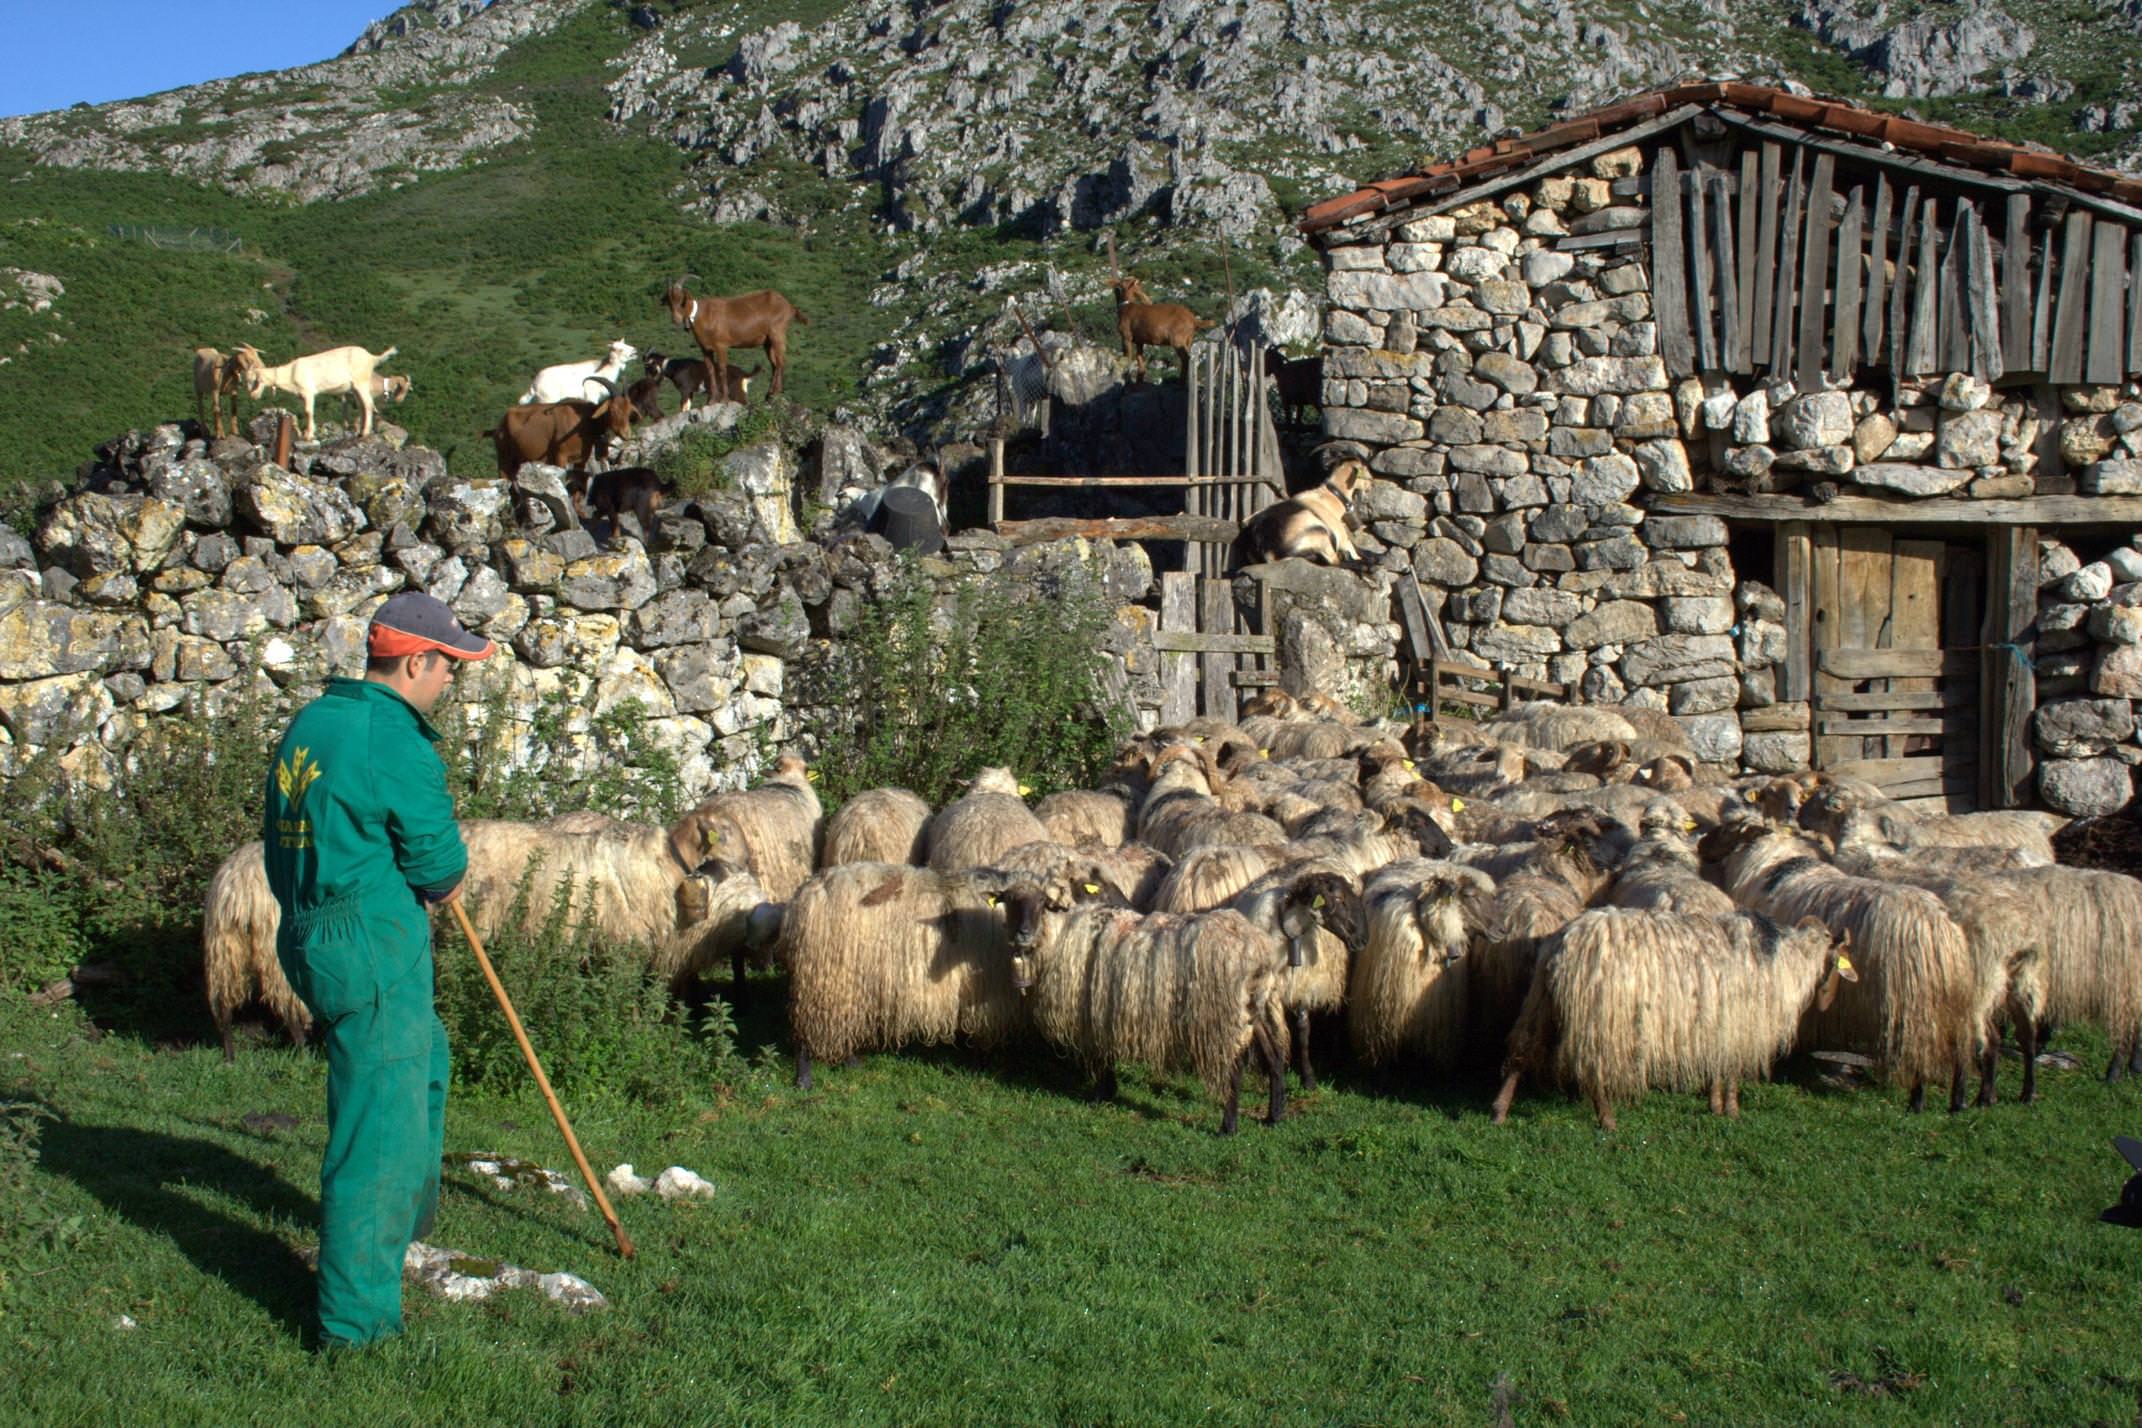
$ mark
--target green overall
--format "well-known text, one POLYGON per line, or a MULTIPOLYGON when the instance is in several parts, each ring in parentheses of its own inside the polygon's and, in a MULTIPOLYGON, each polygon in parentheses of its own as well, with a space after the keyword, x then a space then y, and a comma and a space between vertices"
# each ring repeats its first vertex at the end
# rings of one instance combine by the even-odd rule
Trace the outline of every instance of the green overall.
POLYGON ((263 836, 268 880, 282 911, 276 953, 287 978, 322 1027, 328 1067, 328 1141, 322 1164, 318 1315, 325 1344, 363 1344, 400 1332, 402 1260, 409 1240, 428 1234, 436 1210, 449 1060, 445 1032, 434 1011, 430 927, 420 893, 441 894, 461 881, 467 861, 430 723, 399 695, 382 684, 339 678, 294 718, 278 749, 266 788, 263 836))

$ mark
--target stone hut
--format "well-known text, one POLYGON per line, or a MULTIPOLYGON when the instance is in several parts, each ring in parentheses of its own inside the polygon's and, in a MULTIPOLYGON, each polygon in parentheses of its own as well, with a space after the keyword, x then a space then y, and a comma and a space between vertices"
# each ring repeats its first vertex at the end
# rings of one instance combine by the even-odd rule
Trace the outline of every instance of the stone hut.
POLYGON ((1943 127, 1741 83, 1708 83, 1659 91, 1315 204, 1299 222, 1328 262, 1323 424, 1328 441, 1429 503, 1430 527, 1410 559, 1454 646, 1492 667, 1569 684, 1576 698, 1669 710, 1708 760, 1752 771, 1839 770, 1948 809, 2029 805, 2102 813, 2129 802, 2142 676, 2142 368, 2142 181, 1943 127))

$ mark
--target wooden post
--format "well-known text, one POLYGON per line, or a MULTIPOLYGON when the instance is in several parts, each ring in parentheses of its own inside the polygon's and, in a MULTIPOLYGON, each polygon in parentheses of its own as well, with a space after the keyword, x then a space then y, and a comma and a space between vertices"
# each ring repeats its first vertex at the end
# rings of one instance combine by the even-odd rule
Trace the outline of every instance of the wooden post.
MULTIPOLYGON (((1232 721, 1237 717, 1236 694, 1231 677, 1237 658, 1236 654, 1220 651, 1208 651, 1200 656, 1200 713, 1232 721)), ((1206 634, 1233 634, 1232 583, 1222 578, 1206 578, 1199 583, 1199 628, 1206 634)))
POLYGON ((1005 495, 1004 478, 1005 474, 1004 439, 1000 436, 992 436, 990 443, 990 462, 988 504, 988 520, 993 530, 1000 526, 1004 519, 1005 495))
POLYGON ((1782 702, 1806 702, 1811 696, 1811 662, 1810 601, 1812 594, 1813 567, 1810 528, 1807 522, 1784 522, 1778 529, 1779 548, 1778 561, 1786 604, 1786 656, 1779 698, 1782 702))
MULTIPOLYGON (((1164 651, 1159 654, 1161 690, 1160 722, 1165 725, 1181 724, 1195 717, 1197 674, 1194 655, 1187 652, 1164 651)), ((1196 575, 1190 572, 1169 572, 1161 575, 1161 606, 1160 629, 1191 634, 1196 628, 1196 575)))
POLYGON ((1982 641, 1980 803, 1986 809, 2021 807, 2031 801, 2034 766, 2031 737, 2035 705, 2034 641, 2029 633, 2037 613, 2038 545, 2036 528, 2019 526, 1994 529, 1988 536, 1988 591, 1986 619, 1982 641))

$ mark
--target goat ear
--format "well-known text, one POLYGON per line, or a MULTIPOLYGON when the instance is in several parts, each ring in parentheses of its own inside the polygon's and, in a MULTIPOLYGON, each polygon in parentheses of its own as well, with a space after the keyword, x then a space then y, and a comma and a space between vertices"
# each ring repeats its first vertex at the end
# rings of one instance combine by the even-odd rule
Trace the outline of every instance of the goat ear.
POLYGON ((701 861, 705 846, 705 832, 701 818, 695 813, 686 816, 673 826, 669 835, 672 851, 681 865, 688 868, 696 868, 701 861))

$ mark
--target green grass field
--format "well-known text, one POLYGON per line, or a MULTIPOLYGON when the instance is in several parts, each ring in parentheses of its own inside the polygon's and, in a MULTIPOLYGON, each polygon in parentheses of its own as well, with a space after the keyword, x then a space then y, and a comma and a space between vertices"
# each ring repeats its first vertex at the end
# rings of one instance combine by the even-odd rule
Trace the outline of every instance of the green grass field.
MULTIPOLYGON (((313 1234, 324 1070, 311 1054, 255 1045, 227 1069, 213 1049, 93 1035, 77 1010, 5 1009, 0 1095, 49 1107, 40 1163, 11 1194, 0 1305, 0 1420, 45 1423, 362 1423, 830 1423, 2135 1422, 2142 1383, 2133 1334, 2142 1235, 2096 1222, 2125 1176, 2107 1138, 2142 1126, 2142 1090, 2053 1071, 2042 1105, 1909 1118, 1895 1095, 1784 1082, 1752 1089, 1740 1123, 1710 1119, 1694 1097, 1653 1096, 1608 1137, 1561 1097, 1525 1097, 1508 1128, 1487 1123, 1484 1085, 1377 1084, 1342 1070, 1277 1130, 1252 1120, 1230 1141, 1193 1085, 1127 1073, 1119 1104, 1090 1103, 1072 1066, 1043 1052, 880 1055, 798 1094, 772 1052, 678 1111, 575 1103, 576 1127, 598 1166, 687 1164, 719 1187, 707 1204, 624 1203, 639 1260, 617 1261, 599 1219, 535 1190, 500 1192, 450 1168, 438 1242, 590 1278, 613 1307, 578 1319, 522 1293, 474 1307, 411 1297, 409 1335, 373 1353, 323 1363, 302 1345, 310 1279, 292 1253, 313 1234), (248 1125, 253 1113, 296 1117, 290 1131, 248 1125)), ((536 1096, 456 1091, 448 1151, 500 1150, 570 1167, 536 1096)), ((742 1035, 747 1048, 777 1037, 779 984, 765 980, 742 1035)))

